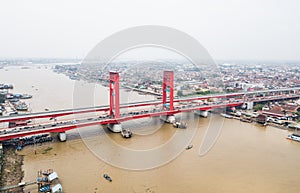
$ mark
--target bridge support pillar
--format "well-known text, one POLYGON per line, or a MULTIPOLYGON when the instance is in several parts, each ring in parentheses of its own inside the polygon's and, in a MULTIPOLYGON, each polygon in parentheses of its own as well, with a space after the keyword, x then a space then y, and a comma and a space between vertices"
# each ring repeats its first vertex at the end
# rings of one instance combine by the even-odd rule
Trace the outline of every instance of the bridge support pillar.
POLYGON ((209 111, 205 110, 206 111, 201 110, 197 110, 196 109, 195 114, 202 116, 200 117, 204 117, 207 118, 209 113, 209 111))
POLYGON ((109 125, 108 123, 108 127, 107 125, 108 129, 109 129, 113 132, 118 133, 122 131, 122 127, 121 123, 117 123, 117 124, 110 123, 109 125))
POLYGON ((58 136, 59 141, 64 142, 67 140, 66 133, 64 132, 60 132, 59 131, 58 136))
POLYGON ((253 108, 253 102, 249 102, 245 103, 247 104, 247 110, 252 110, 253 108))
POLYGON ((242 105, 242 109, 252 110, 254 105, 254 103, 252 102, 246 102, 242 105))
POLYGON ((174 115, 163 115, 159 118, 162 120, 166 122, 167 123, 174 123, 176 120, 174 115))

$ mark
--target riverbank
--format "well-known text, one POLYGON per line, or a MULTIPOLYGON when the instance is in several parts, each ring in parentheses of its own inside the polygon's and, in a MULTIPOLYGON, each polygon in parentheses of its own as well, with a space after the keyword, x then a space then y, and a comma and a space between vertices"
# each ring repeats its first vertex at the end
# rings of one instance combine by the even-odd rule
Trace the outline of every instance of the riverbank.
MULTIPOLYGON (((8 147, 4 146, 3 149, 3 158, 2 173, 0 181, 0 186, 3 187, 13 185, 20 183, 24 175, 24 173, 22 170, 23 160, 23 156, 18 154, 16 151, 16 149, 12 147, 8 147)), ((23 188, 18 187, 20 188, 11 189, 11 190, 4 191, 4 193, 18 193, 23 192, 23 188)))

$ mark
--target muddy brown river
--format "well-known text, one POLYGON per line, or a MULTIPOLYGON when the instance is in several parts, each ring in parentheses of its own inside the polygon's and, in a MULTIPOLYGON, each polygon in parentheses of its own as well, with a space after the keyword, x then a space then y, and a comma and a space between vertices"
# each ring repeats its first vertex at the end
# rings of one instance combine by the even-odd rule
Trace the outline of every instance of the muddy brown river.
MULTIPOLYGON (((51 168, 58 172, 65 192, 165 192, 250 192, 298 192, 300 186, 297 180, 299 176, 300 144, 286 140, 287 131, 271 127, 262 127, 252 123, 244 123, 237 120, 225 120, 219 137, 213 148, 205 156, 199 156, 199 147, 209 120, 202 118, 196 135, 192 141, 193 148, 182 152, 176 159, 160 167, 148 170, 136 171, 123 169, 109 165, 96 156, 78 136, 75 131, 68 133, 70 139, 64 143, 59 142, 46 144, 35 147, 26 147, 22 152, 25 156, 24 165, 25 181, 30 181, 36 179, 36 170, 51 168), (102 176, 106 172, 112 177, 113 181, 108 183, 102 176), (42 153, 47 147, 54 148, 46 153, 42 153), (38 152, 35 156, 34 149, 38 152)), ((177 130, 170 125, 166 124, 152 135, 140 136, 135 135, 130 139, 125 140, 118 134, 108 133, 111 139, 124 146, 149 148, 149 146, 156 146, 166 141, 177 130)), ((96 147, 102 149, 101 141, 101 136, 91 136, 88 140, 93 142, 96 147)), ((136 161, 127 156, 122 158, 116 155, 111 158, 128 162, 136 161)), ((25 191, 36 192, 36 187, 31 185, 25 191)), ((148 157, 141 157, 139 162, 143 162, 148 157)))
MULTIPOLYGON (((45 143, 41 145, 25 147, 20 153, 24 155, 24 181, 34 181, 37 176, 37 170, 53 168, 58 174, 65 193, 124 192, 148 193, 153 192, 194 193, 203 192, 209 193, 222 192, 238 193, 285 192, 299 192, 300 186, 298 180, 300 176, 300 143, 287 140, 287 135, 292 132, 268 126, 263 127, 253 123, 246 123, 230 119, 225 119, 214 113, 208 118, 200 118, 191 113, 182 115, 188 123, 188 129, 177 129, 169 124, 163 124, 158 118, 146 119, 139 122, 128 122, 123 125, 132 129, 134 133, 133 138, 125 139, 118 134, 112 133, 100 126, 96 126, 67 132, 68 140, 64 142, 45 143), (221 126, 220 134, 211 150, 203 156, 199 156, 199 149, 205 136, 206 130, 213 122, 221 126), (181 148, 181 141, 174 143, 158 152, 147 153, 156 148, 160 148, 177 136, 187 136, 190 132, 195 132, 191 141, 186 143, 192 144, 193 148, 186 150, 181 148), (141 170, 143 164, 147 165, 151 161, 157 163, 154 168, 141 170), (139 170, 125 169, 121 166, 133 166, 140 165, 139 170), (180 150, 177 156, 167 162, 169 156, 178 149, 180 150), (127 150, 132 150, 141 154, 124 153, 117 147, 127 150), (105 172, 112 178, 112 182, 107 181, 103 176, 105 172), (104 152, 106 156, 104 160, 100 155, 104 152)), ((32 94, 33 98, 29 101, 33 111, 40 111, 47 107, 52 110, 72 107, 72 85, 75 83, 63 75, 54 73, 49 69, 27 69, 11 68, 6 71, 0 69, 0 82, 12 83, 18 92, 32 94), (25 85, 22 80, 27 77, 45 77, 52 80, 51 84, 46 81, 38 81, 32 78, 25 85), (23 76, 9 76, 13 74, 23 76), (58 93, 60 97, 55 97, 58 93)), ((103 97, 103 93, 108 91, 106 87, 100 87, 99 101, 95 104, 105 104, 108 100, 108 96, 103 97)), ((143 96, 131 93, 136 100, 152 99, 152 96, 143 96)), ((24 192, 37 192, 37 186, 27 186, 24 192)))

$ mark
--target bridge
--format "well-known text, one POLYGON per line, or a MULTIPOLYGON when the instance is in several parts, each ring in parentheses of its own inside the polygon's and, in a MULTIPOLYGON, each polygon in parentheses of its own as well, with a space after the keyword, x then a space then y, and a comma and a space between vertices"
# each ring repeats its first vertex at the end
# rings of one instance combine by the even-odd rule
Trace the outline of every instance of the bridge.
POLYGON ((295 88, 289 88, 258 91, 244 92, 221 94, 216 94, 204 96, 193 96, 181 98, 174 98, 174 71, 164 71, 163 75, 162 96, 162 100, 155 100, 122 104, 120 104, 119 83, 119 73, 115 72, 111 72, 109 77, 110 103, 109 105, 52 111, 0 117, 0 122, 4 122, 27 121, 35 119, 51 119, 55 120, 57 117, 61 117, 69 115, 95 113, 92 116, 74 120, 68 120, 59 122, 36 124, 10 128, 0 128, 0 141, 32 135, 52 132, 57 133, 65 132, 69 130, 84 127, 95 125, 107 125, 110 130, 114 132, 120 132, 122 128, 121 122, 150 117, 163 117, 165 121, 170 123, 175 121, 175 114, 194 111, 196 113, 205 117, 208 115, 208 111, 212 109, 241 106, 247 104, 250 106, 254 103, 266 101, 275 101, 287 99, 296 99, 300 97, 299 87, 295 88), (143 107, 142 111, 135 107, 143 107), (213 99, 216 102, 206 102, 213 99))

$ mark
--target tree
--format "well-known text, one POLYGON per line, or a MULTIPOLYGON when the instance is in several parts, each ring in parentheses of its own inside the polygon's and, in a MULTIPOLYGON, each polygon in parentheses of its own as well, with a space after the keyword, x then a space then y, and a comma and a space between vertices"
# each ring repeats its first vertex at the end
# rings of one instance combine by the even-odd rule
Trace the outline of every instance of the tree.
POLYGON ((255 111, 262 110, 263 106, 263 104, 256 104, 253 108, 255 111))
POLYGON ((180 97, 184 96, 182 91, 180 90, 177 91, 177 96, 180 97))

